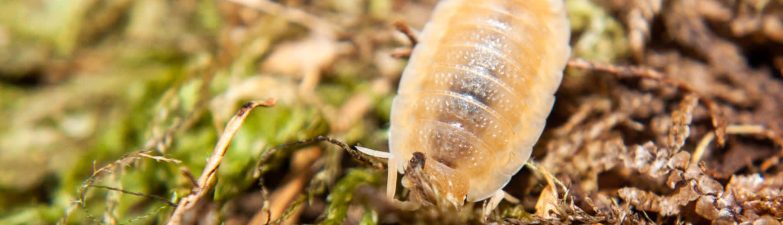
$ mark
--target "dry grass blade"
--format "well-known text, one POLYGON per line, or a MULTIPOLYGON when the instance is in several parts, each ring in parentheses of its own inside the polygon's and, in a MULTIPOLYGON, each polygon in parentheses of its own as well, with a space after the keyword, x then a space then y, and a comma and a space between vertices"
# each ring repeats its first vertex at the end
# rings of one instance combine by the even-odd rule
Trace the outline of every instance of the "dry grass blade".
POLYGON ((184 215, 199 202, 208 192, 214 182, 216 172, 222 160, 228 149, 229 144, 249 114, 250 111, 257 107, 269 107, 274 106, 276 100, 272 99, 261 102, 250 102, 242 106, 236 114, 229 120, 223 133, 220 137, 201 175, 198 180, 198 186, 193 188, 192 192, 179 201, 176 208, 168 221, 168 225, 175 225, 182 224, 184 215))

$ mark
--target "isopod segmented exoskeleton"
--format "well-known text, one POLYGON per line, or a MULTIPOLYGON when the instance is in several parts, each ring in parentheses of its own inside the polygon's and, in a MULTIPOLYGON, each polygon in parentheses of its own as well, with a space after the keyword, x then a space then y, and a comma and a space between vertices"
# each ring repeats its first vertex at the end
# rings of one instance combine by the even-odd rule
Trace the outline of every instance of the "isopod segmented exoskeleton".
POLYGON ((421 172, 428 181, 436 199, 443 199, 460 206, 464 201, 479 201, 499 194, 510 179, 526 162, 545 125, 545 121, 554 103, 554 93, 560 84, 562 73, 570 53, 569 41, 570 31, 562 0, 444 0, 437 5, 430 22, 426 25, 403 73, 397 95, 393 102, 390 132, 389 177, 387 192, 392 198, 395 190, 397 173, 403 173, 414 153, 419 152, 425 157, 421 172))

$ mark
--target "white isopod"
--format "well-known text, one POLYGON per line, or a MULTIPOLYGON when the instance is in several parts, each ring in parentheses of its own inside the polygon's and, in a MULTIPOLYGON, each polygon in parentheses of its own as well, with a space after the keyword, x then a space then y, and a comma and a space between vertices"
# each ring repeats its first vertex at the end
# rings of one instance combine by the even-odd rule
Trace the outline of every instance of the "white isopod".
POLYGON ((426 25, 405 69, 392 108, 389 143, 391 152, 384 153, 362 148, 363 152, 389 158, 387 195, 394 197, 398 173, 405 173, 412 161, 423 161, 417 178, 429 183, 431 198, 447 201, 455 205, 461 205, 466 201, 479 201, 492 197, 495 205, 503 195, 502 189, 526 162, 543 129, 554 102, 554 94, 562 79, 562 73, 570 54, 569 40, 570 32, 567 17, 562 0, 443 0, 436 6, 430 22, 426 25))

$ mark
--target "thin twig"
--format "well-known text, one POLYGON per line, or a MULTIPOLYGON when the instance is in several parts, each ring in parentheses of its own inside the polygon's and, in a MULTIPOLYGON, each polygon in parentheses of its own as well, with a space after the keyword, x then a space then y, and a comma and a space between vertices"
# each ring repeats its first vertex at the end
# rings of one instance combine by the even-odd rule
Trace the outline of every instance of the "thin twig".
POLYGON ((198 180, 198 186, 193 188, 190 194, 181 199, 168 222, 169 225, 175 225, 182 224, 182 220, 185 214, 189 211, 206 195, 213 184, 215 179, 215 175, 228 149, 229 144, 249 114, 251 110, 257 107, 269 107, 274 106, 276 100, 272 99, 261 102, 250 102, 242 106, 236 114, 229 120, 223 133, 220 137, 201 175, 198 180))
POLYGON ((326 142, 335 145, 339 147, 343 150, 347 152, 356 159, 360 159, 360 161, 367 163, 376 168, 380 169, 384 169, 385 167, 384 163, 374 158, 368 156, 362 153, 354 148, 343 142, 334 138, 326 136, 317 136, 310 139, 297 141, 280 145, 263 152, 259 159, 254 176, 256 177, 260 176, 261 170, 261 165, 265 162, 276 152, 282 149, 290 149, 299 148, 314 144, 320 142, 326 142))
POLYGON ((137 154, 140 156, 158 161, 168 162, 169 163, 180 164, 181 162, 181 161, 176 159, 168 158, 164 156, 159 156, 151 155, 145 152, 141 152, 137 154))
POLYGON ((112 187, 100 185, 91 185, 91 187, 96 188, 106 189, 108 190, 120 192, 126 194, 142 197, 153 199, 160 202, 172 207, 176 206, 176 204, 165 199, 165 198, 158 196, 146 194, 145 193, 135 192, 129 191, 119 188, 112 187))
MULTIPOLYGON (((781 148, 781 153, 783 153, 783 140, 774 132, 762 126, 758 125, 729 125, 726 129, 726 134, 749 135, 760 135, 765 137, 769 139, 776 144, 781 148)), ((691 163, 698 163, 706 152, 708 146, 716 136, 712 133, 708 133, 700 140, 693 154, 691 159, 691 163)), ((779 155, 772 158, 774 160, 778 160, 779 155)), ((762 170, 766 170, 768 168, 762 168, 762 170)))

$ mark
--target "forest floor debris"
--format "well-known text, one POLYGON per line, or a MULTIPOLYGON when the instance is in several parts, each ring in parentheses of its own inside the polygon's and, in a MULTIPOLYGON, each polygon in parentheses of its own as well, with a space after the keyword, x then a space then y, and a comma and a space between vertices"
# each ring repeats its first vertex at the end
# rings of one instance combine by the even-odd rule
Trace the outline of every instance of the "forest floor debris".
MULTIPOLYGON (((356 154, 349 146, 335 146, 336 140, 386 150, 390 104, 406 59, 400 57, 413 43, 415 34, 427 20, 436 0, 331 0, 321 1, 277 0, 103 1, 12 1, 0 3, 0 166, 0 224, 157 224, 181 221, 208 224, 294 224, 481 223, 481 204, 470 204, 462 209, 424 207, 416 211, 401 210, 386 198, 382 187, 384 162, 356 154), (276 106, 238 115, 245 124, 240 128, 232 115, 248 101, 276 98, 276 106), (411 27, 404 34, 394 29, 404 23, 411 27), (230 145, 220 136, 236 133, 230 145)), ((783 44, 783 0, 729 0, 566 0, 572 27, 574 54, 557 95, 557 101, 530 163, 503 189, 519 201, 505 201, 489 215, 489 223, 715 224, 751 223, 780 224, 783 219, 783 44)))

